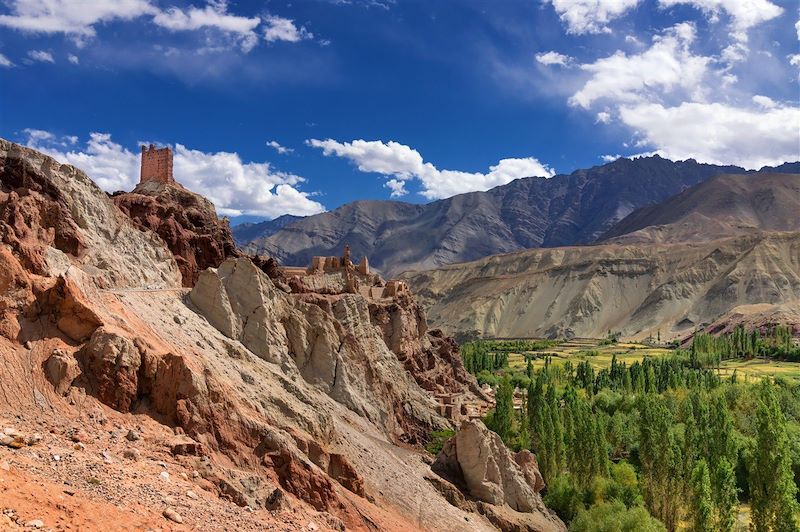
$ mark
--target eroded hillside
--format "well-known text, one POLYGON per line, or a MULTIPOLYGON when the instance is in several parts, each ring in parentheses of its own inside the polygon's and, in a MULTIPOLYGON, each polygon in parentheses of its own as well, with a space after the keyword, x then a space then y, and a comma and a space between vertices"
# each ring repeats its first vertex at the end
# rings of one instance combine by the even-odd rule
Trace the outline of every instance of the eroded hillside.
POLYGON ((427 330, 425 317, 410 294, 390 289, 379 276, 355 271, 346 254, 327 263, 337 267, 304 272, 288 271, 269 260, 231 257, 214 269, 202 270, 190 291, 177 262, 178 251, 144 223, 134 224, 83 172, 31 150, 0 139, 0 264, 0 427, 0 475, 5 486, 16 486, 10 512, 3 512, 4 525, 17 528, 42 519, 42 526, 105 530, 124 522, 143 528, 222 530, 303 529, 406 530, 410 529, 489 530, 501 523, 533 530, 563 530, 563 524, 542 506, 538 486, 529 485, 519 466, 503 462, 534 500, 525 507, 510 508, 501 500, 483 501, 435 475, 421 446, 432 429, 449 427, 468 410, 447 411, 435 398, 457 395, 479 403, 482 398, 473 378, 465 372, 451 342, 439 332, 427 330), (472 505, 454 505, 466 496, 472 505), (29 504, 44 494, 46 502, 29 504))
POLYGON ((600 337, 610 330, 621 331, 625 336, 643 338, 661 331, 662 338, 678 337, 715 320, 736 307, 758 303, 777 304, 800 300, 800 232, 754 233, 701 243, 623 245, 619 244, 534 250, 490 257, 477 261, 453 265, 425 272, 407 274, 406 278, 428 307, 430 320, 447 332, 502 337, 554 337, 563 336, 600 337))

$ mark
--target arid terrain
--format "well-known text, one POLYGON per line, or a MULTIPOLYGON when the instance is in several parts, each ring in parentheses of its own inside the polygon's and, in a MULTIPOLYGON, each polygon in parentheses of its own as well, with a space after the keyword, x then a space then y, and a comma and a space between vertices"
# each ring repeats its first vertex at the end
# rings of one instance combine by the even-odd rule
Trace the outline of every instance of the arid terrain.
POLYGON ((0 483, 3 527, 63 530, 343 530, 489 530, 496 527, 529 530, 564 530, 564 524, 542 504, 535 459, 514 456, 488 432, 471 430, 469 405, 486 404, 488 399, 464 369, 454 343, 438 331, 429 331, 424 312, 404 286, 387 282, 345 254, 322 259, 304 271, 285 269, 270 259, 248 257, 227 246, 226 225, 217 224, 213 206, 172 183, 151 183, 129 196, 108 197, 80 170, 0 139, 0 233, 3 242, 0 252, 0 483), (431 431, 462 425, 468 442, 450 456, 447 480, 430 468, 435 458, 422 448, 431 431), (502 473, 500 478, 486 473, 487 462, 502 473), (490 450, 470 457, 469 448, 490 450))
POLYGON ((450 334, 504 337, 603 337, 608 330, 619 331, 626 337, 641 339, 661 333, 665 339, 682 339, 697 329, 708 327, 717 332, 738 323, 751 326, 767 323, 795 323, 800 299, 800 217, 796 216, 800 195, 800 178, 792 174, 752 174, 744 176, 720 176, 690 189, 659 205, 638 210, 617 224, 603 243, 591 246, 529 250, 403 275, 427 307, 431 321, 450 334))

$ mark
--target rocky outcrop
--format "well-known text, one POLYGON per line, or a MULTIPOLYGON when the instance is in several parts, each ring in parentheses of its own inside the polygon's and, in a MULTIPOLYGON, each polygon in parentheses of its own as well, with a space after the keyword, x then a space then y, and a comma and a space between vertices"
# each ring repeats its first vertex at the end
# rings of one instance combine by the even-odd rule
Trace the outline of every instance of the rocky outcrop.
POLYGON ((519 530, 566 530, 565 526, 556 516, 546 509, 539 494, 544 486, 535 459, 527 450, 515 455, 507 448, 498 435, 490 431, 479 420, 463 421, 454 437, 447 441, 432 467, 433 471, 461 489, 466 496, 478 502, 477 508, 481 513, 502 516, 504 520, 517 525, 519 530))
POLYGON ((465 370, 457 345, 453 339, 443 334, 441 330, 428 330, 427 322, 424 311, 411 294, 404 293, 390 301, 374 301, 369 304, 370 319, 380 332, 385 343, 421 387, 432 393, 468 393, 480 399, 486 399, 475 378, 465 370))
POLYGON ((0 139, 0 239, 27 270, 36 275, 58 275, 73 265, 79 267, 102 287, 173 287, 180 281, 177 267, 168 250, 156 242, 157 236, 136 230, 100 189, 81 171, 69 165, 64 165, 35 151, 0 139))
POLYGON ((446 423, 433 412, 435 406, 430 397, 411 380, 370 322, 369 306, 365 298, 357 294, 317 295, 311 304, 308 297, 296 298, 276 288, 271 279, 247 258, 228 259, 216 270, 203 271, 189 297, 192 302, 214 327, 230 338, 240 341, 258 356, 269 362, 281 365, 288 372, 297 372, 308 382, 323 389, 329 396, 384 428, 392 437, 405 442, 418 443, 424 441, 433 427, 446 423))
MULTIPOLYGON (((131 493, 161 493, 170 485, 174 497, 188 481, 196 485, 186 497, 203 502, 180 506, 185 525, 206 530, 229 530, 244 515, 258 516, 268 528, 277 522, 312 515, 320 529, 412 529, 491 530, 488 518, 452 507, 423 476, 431 473, 415 447, 396 443, 423 441, 431 429, 445 427, 447 422, 435 413, 437 405, 405 369, 370 319, 369 303, 361 293, 296 294, 279 278, 274 283, 262 269, 280 276, 280 268, 268 260, 233 259, 201 274, 190 296, 182 289, 177 265, 164 240, 147 228, 137 229, 82 172, 2 140, 0 154, 2 172, 0 280, 0 420, 10 419, 25 432, 43 431, 56 447, 67 444, 69 459, 59 448, 58 459, 70 468, 52 468, 53 474, 101 477, 106 485, 91 489, 105 493, 111 482, 120 498, 131 500, 131 493), (167 472, 142 456, 169 456, 167 472), (196 510, 212 506, 218 513, 206 522, 196 510), (58 204, 60 220, 41 215, 58 204), (136 436, 121 439, 122 429, 136 427, 136 436), (96 469, 99 458, 115 467, 96 469), (289 509, 279 516, 265 509, 289 509)), ((29 486, 37 485, 42 467, 34 466, 29 486)), ((69 498, 86 502, 82 489, 69 498)))
POLYGON ((150 230, 161 237, 175 257, 182 276, 183 287, 193 287, 201 271, 209 267, 218 267, 227 257, 236 257, 240 255, 237 249, 227 220, 218 218, 213 204, 203 197, 188 190, 176 182, 166 183, 150 180, 139 184, 131 193, 115 193, 112 201, 141 229, 150 230))

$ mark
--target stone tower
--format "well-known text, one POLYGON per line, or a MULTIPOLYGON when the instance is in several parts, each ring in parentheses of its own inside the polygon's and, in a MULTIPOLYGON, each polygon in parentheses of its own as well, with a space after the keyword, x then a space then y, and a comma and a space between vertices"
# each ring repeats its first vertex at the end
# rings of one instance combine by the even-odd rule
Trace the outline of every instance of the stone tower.
POLYGON ((157 181, 163 183, 174 183, 173 172, 173 155, 171 149, 168 147, 156 149, 154 145, 150 143, 149 147, 141 146, 141 164, 140 183, 147 181, 157 181))

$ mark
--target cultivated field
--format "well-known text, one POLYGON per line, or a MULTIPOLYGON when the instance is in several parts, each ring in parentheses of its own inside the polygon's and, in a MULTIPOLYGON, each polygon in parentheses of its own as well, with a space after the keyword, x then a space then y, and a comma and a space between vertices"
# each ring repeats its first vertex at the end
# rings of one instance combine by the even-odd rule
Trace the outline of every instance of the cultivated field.
MULTIPOLYGON (((553 364, 558 365, 570 360, 574 365, 586 359, 596 370, 609 367, 615 354, 619 363, 624 362, 629 365, 646 357, 658 357, 672 354, 674 350, 667 348, 650 346, 642 343, 632 342, 622 342, 603 345, 599 339, 573 339, 545 349, 530 351, 514 352, 509 354, 509 367, 522 370, 526 367, 528 357, 533 356, 533 367, 538 368, 545 366, 545 356, 550 356, 553 364)), ((719 369, 720 376, 731 376, 736 369, 737 377, 745 382, 752 382, 768 377, 772 379, 779 378, 800 382, 800 363, 755 358, 750 360, 736 359, 724 360, 719 369)))

